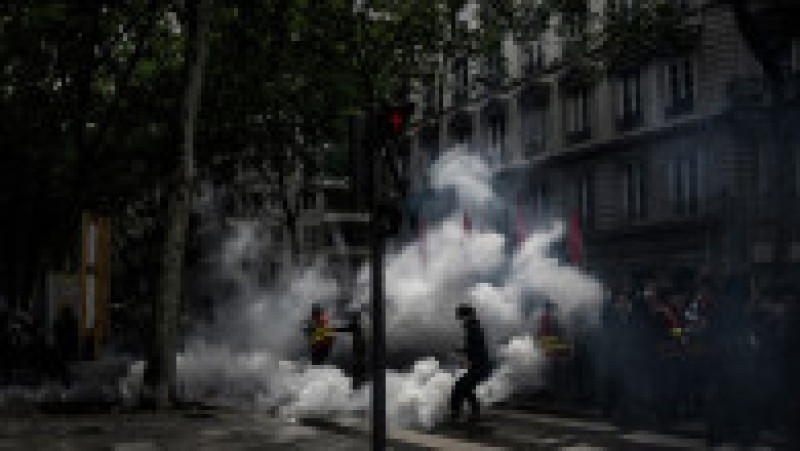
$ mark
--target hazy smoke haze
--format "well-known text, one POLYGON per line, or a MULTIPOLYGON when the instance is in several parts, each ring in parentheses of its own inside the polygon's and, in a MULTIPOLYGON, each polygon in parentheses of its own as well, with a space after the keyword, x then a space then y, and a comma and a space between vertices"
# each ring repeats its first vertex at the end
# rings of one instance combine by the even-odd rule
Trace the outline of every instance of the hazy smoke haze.
MULTIPOLYGON (((533 337, 536 315, 526 317, 525 312, 536 314, 543 298, 555 303, 564 319, 577 311, 597 315, 602 293, 602 284, 550 255, 553 244, 563 238, 564 226, 556 218, 547 230, 530 232, 519 245, 511 245, 506 235, 491 225, 498 205, 510 205, 493 187, 493 169, 478 155, 454 149, 433 164, 430 177, 433 196, 450 199, 447 210, 427 226, 425 234, 410 242, 401 244, 386 257, 387 341, 390 355, 397 352, 413 356, 416 363, 406 370, 391 365, 387 377, 387 414, 394 426, 431 428, 445 416, 450 389, 459 372, 451 352, 461 345, 463 331, 454 316, 455 305, 466 302, 475 305, 497 365, 491 377, 479 388, 479 396, 487 405, 506 399, 517 391, 542 384, 543 356, 533 337), (480 227, 464 230, 464 211, 479 219, 480 227)), ((219 249, 216 279, 231 281, 235 288, 217 310, 214 323, 198 329, 177 360, 180 386, 184 396, 248 404, 276 411, 287 418, 349 414, 362 415, 369 411, 369 384, 355 393, 344 371, 333 366, 311 367, 305 357, 307 342, 302 330, 314 301, 332 308, 341 291, 334 281, 324 276, 324 263, 284 275, 279 286, 263 287, 247 261, 256 261, 263 249, 257 221, 235 224, 219 249)), ((359 271, 360 284, 350 308, 368 309, 368 266, 359 271)), ((125 383, 127 391, 134 394, 141 371, 140 364, 125 383)), ((340 354, 349 354, 349 337, 341 336, 336 342, 340 354)))

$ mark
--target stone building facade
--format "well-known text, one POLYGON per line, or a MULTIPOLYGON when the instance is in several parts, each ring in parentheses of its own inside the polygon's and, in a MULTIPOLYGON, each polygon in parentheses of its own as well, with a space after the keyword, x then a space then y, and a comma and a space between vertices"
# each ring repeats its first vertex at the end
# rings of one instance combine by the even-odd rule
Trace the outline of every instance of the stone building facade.
MULTIPOLYGON (((641 67, 601 79, 580 89, 565 84, 560 57, 567 38, 550 31, 535 42, 519 42, 509 36, 503 46, 503 69, 489 58, 481 62, 458 60, 450 62, 434 87, 428 87, 417 97, 419 126, 414 132, 411 157, 414 191, 424 191, 427 182, 425 173, 432 160, 453 144, 461 143, 495 163, 501 181, 515 201, 525 206, 529 227, 538 227, 553 218, 579 217, 587 267, 621 283, 641 273, 679 272, 691 278, 704 271, 715 273, 744 269, 764 280, 771 279, 776 260, 793 272, 800 263, 800 235, 797 231, 800 196, 800 140, 798 122, 800 45, 786 50, 785 67, 789 79, 782 100, 771 99, 761 69, 740 34, 732 10, 721 2, 699 0, 684 2, 686 19, 700 25, 700 40, 691 53, 674 59, 655 59, 641 67), (791 179, 779 187, 777 173, 786 164, 783 174, 791 179)), ((602 13, 606 2, 591 1, 593 12, 602 13)))

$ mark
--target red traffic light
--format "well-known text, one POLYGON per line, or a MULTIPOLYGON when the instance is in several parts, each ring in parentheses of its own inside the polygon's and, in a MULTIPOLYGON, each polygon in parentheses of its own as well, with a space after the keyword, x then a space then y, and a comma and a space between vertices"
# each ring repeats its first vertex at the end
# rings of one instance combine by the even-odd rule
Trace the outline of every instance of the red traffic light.
POLYGON ((411 115, 413 111, 413 105, 409 104, 386 106, 380 116, 380 120, 383 122, 382 127, 384 127, 385 132, 395 136, 403 134, 408 126, 410 121, 411 115))
POLYGON ((403 114, 399 111, 396 110, 391 113, 390 121, 393 131, 397 133, 401 131, 404 123, 404 119, 403 114))

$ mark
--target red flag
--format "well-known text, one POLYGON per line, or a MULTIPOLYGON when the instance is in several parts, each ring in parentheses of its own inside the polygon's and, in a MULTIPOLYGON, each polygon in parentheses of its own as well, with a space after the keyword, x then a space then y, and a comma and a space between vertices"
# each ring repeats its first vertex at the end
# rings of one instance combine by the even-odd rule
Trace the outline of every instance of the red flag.
POLYGON ((465 232, 470 232, 472 229, 472 222, 468 211, 464 211, 463 222, 463 228, 465 232))
POLYGON ((526 233, 522 207, 521 202, 519 198, 517 198, 516 206, 516 210, 515 233, 516 244, 519 245, 524 241, 526 233))
POLYGON ((583 258, 583 246, 581 232, 579 215, 577 213, 573 213, 570 218, 568 236, 568 253, 570 262, 577 265, 581 265, 583 258))

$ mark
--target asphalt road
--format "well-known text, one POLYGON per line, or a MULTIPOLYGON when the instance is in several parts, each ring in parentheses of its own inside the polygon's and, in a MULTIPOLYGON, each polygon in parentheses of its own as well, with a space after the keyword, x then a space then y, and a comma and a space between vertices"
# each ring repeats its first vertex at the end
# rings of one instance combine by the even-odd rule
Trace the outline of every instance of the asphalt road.
MULTIPOLYGON (((328 420, 306 421, 290 423, 258 412, 209 411, 158 413, 121 413, 53 415, 32 414, 0 417, 0 450, 160 451, 165 450, 353 450, 369 449, 368 427, 363 423, 328 420)), ((430 432, 389 429, 389 449, 400 450, 438 449, 443 450, 585 450, 604 449, 611 450, 682 450, 705 449, 705 443, 700 434, 685 433, 665 434, 646 431, 624 431, 600 420, 516 410, 495 410, 487 413, 479 426, 444 425, 430 432)), ((775 445, 753 449, 781 449, 775 445)), ((718 449, 736 449, 729 445, 718 449)))
MULTIPOLYGON (((702 426, 698 424, 685 424, 675 433, 662 433, 646 430, 622 430, 605 421, 578 416, 559 414, 534 413, 530 411, 505 409, 488 412, 477 426, 461 423, 454 425, 442 425, 432 431, 389 430, 389 436, 396 441, 432 449, 468 451, 473 450, 692 450, 707 449, 702 426)), ((755 450, 782 449, 779 438, 766 436, 761 445, 749 448, 755 450)), ((349 422, 347 427, 367 433, 367 426, 349 422)), ((713 449, 740 449, 731 444, 724 444, 713 449)), ((316 424, 325 431, 327 424, 316 424)))

